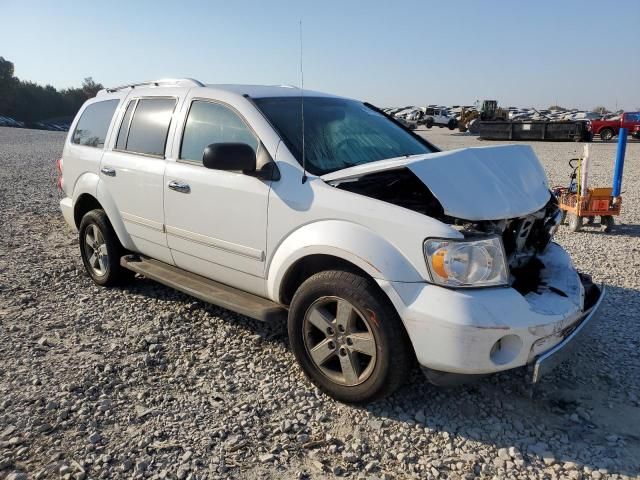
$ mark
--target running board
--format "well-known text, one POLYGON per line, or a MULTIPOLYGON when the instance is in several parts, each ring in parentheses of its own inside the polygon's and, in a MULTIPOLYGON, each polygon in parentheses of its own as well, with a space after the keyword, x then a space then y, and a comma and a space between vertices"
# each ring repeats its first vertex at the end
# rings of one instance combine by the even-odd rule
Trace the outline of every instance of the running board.
POLYGON ((287 312, 285 308, 274 302, 226 285, 217 282, 154 259, 138 255, 124 255, 120 262, 123 267, 170 287, 209 303, 228 309, 257 320, 268 322, 282 321, 286 318, 287 312))

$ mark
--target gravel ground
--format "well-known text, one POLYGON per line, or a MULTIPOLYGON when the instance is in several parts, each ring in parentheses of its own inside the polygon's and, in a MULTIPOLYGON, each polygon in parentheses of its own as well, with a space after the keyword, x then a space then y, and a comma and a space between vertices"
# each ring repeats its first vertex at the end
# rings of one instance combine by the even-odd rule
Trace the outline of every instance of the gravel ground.
MULTIPOLYGON (((563 226, 556 239, 570 251, 578 267, 609 285, 602 320, 580 352, 567 364, 545 379, 530 399, 522 372, 503 373, 467 387, 444 389, 429 386, 418 371, 413 374, 411 383, 387 400, 362 408, 338 403, 321 394, 305 380, 288 350, 284 328, 265 325, 204 303, 144 279, 136 279, 128 288, 107 290, 94 286, 83 271, 75 235, 66 226, 58 210, 54 162, 61 152, 64 133, 0 128, 0 451, 0 478, 247 478, 475 478, 637 478, 640 471, 640 195, 640 142, 628 146, 624 213, 614 234, 604 234, 594 226, 570 235, 563 226)), ((532 143, 554 184, 566 184, 569 171, 566 160, 580 153, 581 146, 573 143, 532 143)), ((610 185, 615 145, 594 143, 592 184, 610 185)), ((471 136, 436 128, 425 134, 442 148, 487 145, 471 136)))

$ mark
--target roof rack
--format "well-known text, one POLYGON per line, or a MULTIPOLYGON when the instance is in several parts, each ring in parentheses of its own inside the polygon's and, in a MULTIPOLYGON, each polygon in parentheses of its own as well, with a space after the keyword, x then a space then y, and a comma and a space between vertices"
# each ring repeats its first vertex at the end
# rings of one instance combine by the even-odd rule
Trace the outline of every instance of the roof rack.
POLYGON ((146 86, 167 86, 186 87, 191 86, 202 87, 206 86, 201 82, 191 78, 182 78, 180 79, 163 79, 132 84, 128 84, 101 90, 101 92, 106 92, 111 93, 129 88, 133 89, 137 87, 146 86))

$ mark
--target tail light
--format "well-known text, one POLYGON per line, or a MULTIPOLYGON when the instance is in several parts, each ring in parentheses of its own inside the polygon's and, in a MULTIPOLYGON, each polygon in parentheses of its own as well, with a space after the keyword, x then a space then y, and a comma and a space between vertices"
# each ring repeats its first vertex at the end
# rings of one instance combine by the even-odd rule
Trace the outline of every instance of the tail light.
POLYGON ((57 186, 59 190, 63 190, 63 175, 62 171, 63 165, 63 160, 64 159, 60 158, 56 161, 56 166, 58 174, 57 182, 57 186))

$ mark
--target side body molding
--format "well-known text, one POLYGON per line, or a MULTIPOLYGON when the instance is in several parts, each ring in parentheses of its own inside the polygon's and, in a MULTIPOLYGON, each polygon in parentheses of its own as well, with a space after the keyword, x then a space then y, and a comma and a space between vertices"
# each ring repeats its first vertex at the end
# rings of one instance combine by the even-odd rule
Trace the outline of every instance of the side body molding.
POLYGON ((299 260, 304 257, 317 254, 331 255, 352 263, 376 279, 405 282, 421 282, 425 281, 407 259, 396 247, 373 231, 361 225, 341 220, 325 220, 304 225, 287 236, 277 247, 269 263, 267 273, 267 296, 275 302, 280 302, 280 288, 287 271, 299 260))

